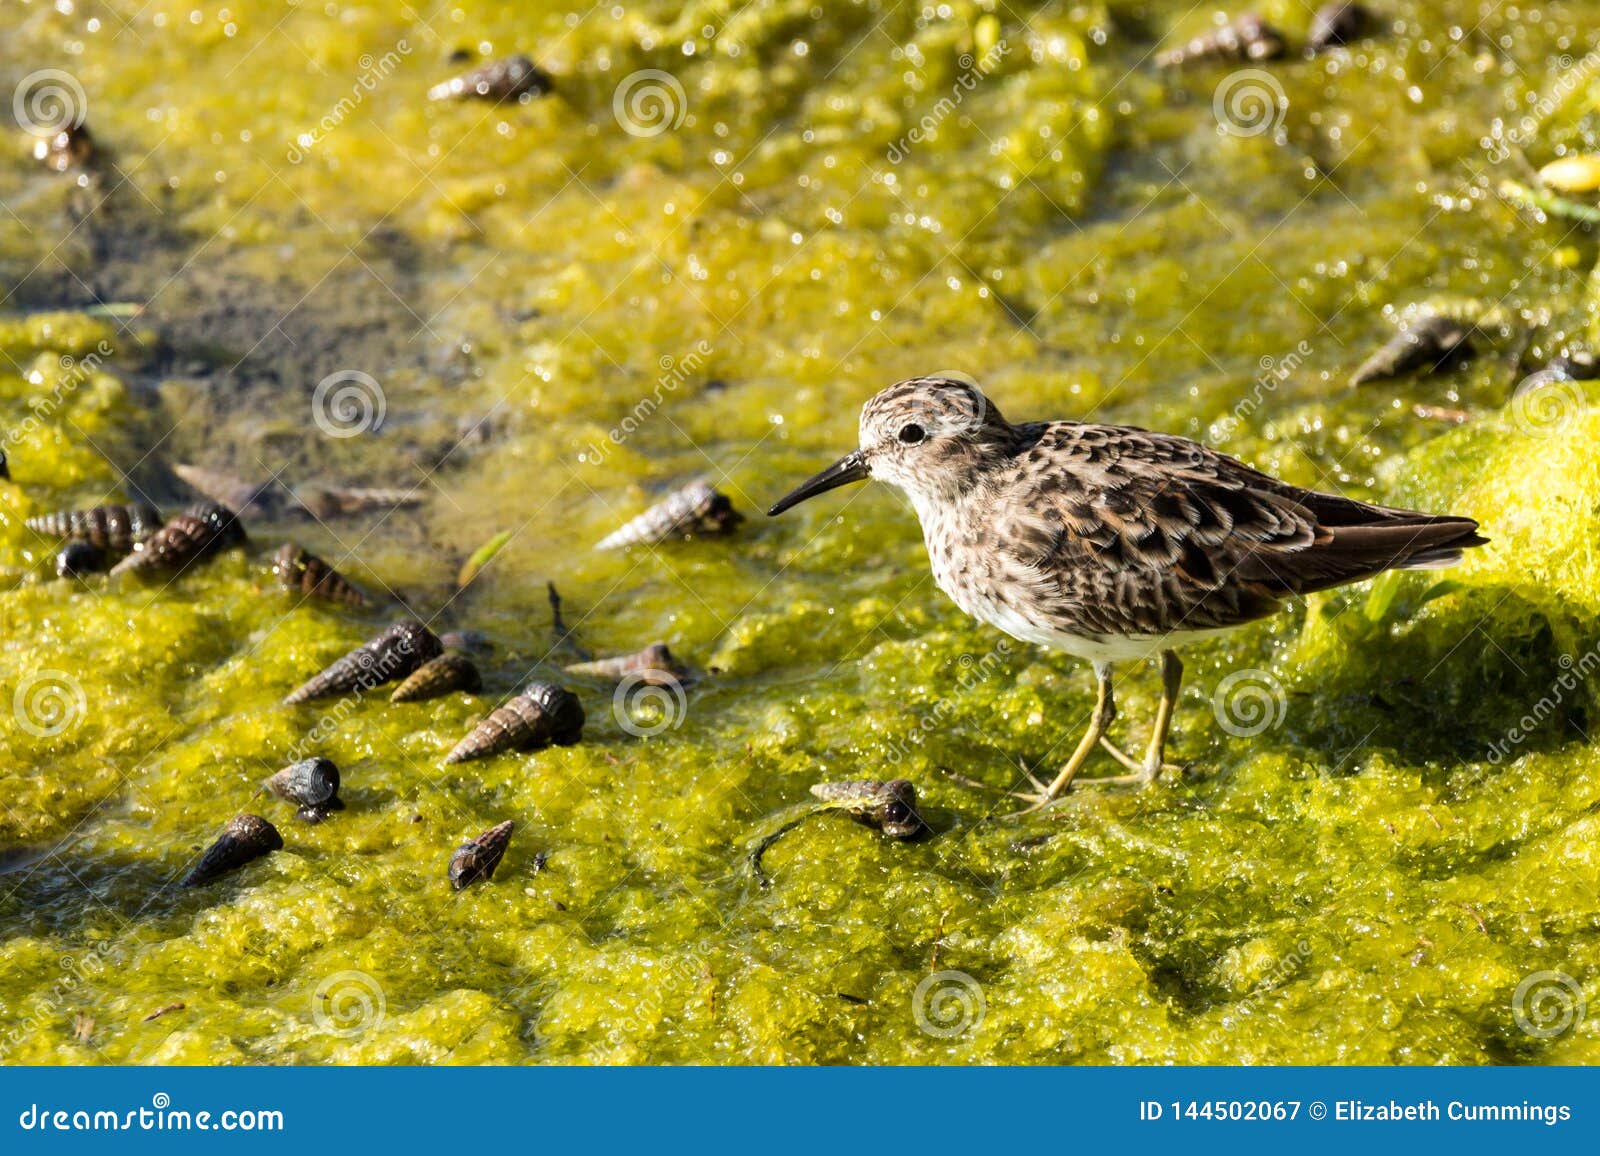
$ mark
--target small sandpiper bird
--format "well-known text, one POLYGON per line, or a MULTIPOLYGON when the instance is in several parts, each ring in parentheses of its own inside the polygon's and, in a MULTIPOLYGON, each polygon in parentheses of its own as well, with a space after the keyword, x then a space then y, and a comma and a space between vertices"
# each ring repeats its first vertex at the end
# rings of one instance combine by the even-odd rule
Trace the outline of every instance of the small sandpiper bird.
POLYGON ((1459 562, 1462 550, 1485 543, 1472 519, 1379 506, 1284 483, 1191 440, 1130 427, 1062 421, 1011 424, 974 385, 942 376, 901 381, 868 400, 859 419, 860 447, 799 486, 770 509, 772 516, 835 487, 872 477, 890 482, 907 493, 919 517, 936 582, 964 611, 1020 640, 1056 648, 1092 661, 1098 680, 1097 704, 1085 734, 1052 782, 1025 798, 1043 807, 1067 791, 1098 743, 1133 773, 1092 782, 1148 784, 1160 775, 1183 670, 1176 648, 1272 614, 1290 598, 1369 578, 1391 569, 1439 568, 1459 562), (1114 716, 1112 665, 1160 654, 1163 690, 1145 758, 1135 760, 1105 739, 1114 716))

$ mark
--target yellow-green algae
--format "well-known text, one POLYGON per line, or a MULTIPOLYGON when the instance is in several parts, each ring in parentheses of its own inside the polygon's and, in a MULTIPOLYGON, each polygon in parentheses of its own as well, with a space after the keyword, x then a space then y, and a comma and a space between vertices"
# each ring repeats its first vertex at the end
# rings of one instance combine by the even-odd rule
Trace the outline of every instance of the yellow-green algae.
MULTIPOLYGON (((1492 196, 1497 168, 1593 147, 1594 79, 1578 64, 1600 3, 1541 4, 1512 17, 1472 3, 1386 2, 1384 33, 1346 53, 1272 65, 1288 106, 1277 132, 1220 135, 1210 105, 1222 69, 1159 76, 1146 58, 1217 15, 1155 4, 653 3, 571 10, 515 3, 33 2, 0 12, 5 78, 59 66, 83 83, 91 126, 116 166, 87 191, 14 155, 0 170, 0 264, 13 291, 0 335, 0 392, 15 483, 0 486, 0 693, 57 670, 81 687, 83 710, 61 734, 39 737, 0 710, 0 1047, 7 1062, 1595 1062, 1596 1018, 1542 1039, 1517 1024, 1513 993, 1534 972, 1557 971, 1600 1000, 1600 765, 1587 738, 1595 688, 1556 689, 1599 644, 1600 422, 1581 390, 1560 394, 1555 422, 1507 407, 1517 337, 1510 326, 1450 377, 1350 391, 1342 384, 1403 306, 1467 297, 1534 324, 1533 362, 1595 325, 1588 235, 1522 216, 1492 196), (833 496, 770 524, 753 515, 795 479, 851 445, 856 405, 885 382, 936 368, 975 373, 1011 416, 1094 416, 1200 435, 1292 480, 1478 516, 1493 542, 1460 568, 1340 592, 1193 653, 1174 748, 1192 774, 1139 796, 1084 793, 1027 822, 996 822, 1020 766, 1053 767, 1086 719, 1090 681, 1072 661, 1011 643, 964 618, 932 588, 910 511, 882 492, 833 496), (425 507, 379 520, 262 528, 255 543, 165 587, 59 583, 23 516, 159 489, 167 462, 216 461, 421 488, 425 507), (277 706, 284 691, 387 620, 286 602, 264 571, 264 551, 290 532, 364 582, 493 640, 486 693, 400 708, 369 695, 315 748, 341 764, 349 809, 312 828, 254 792, 324 713, 277 706), (368 265, 374 236, 397 252, 418 349, 453 353, 448 383, 414 352, 350 340, 348 365, 383 381, 389 421, 361 438, 321 437, 310 419, 314 377, 274 387, 176 370, 160 343, 211 303, 190 278, 216 267, 218 292, 293 304, 368 265), (442 753, 529 672, 553 675, 546 578, 587 647, 617 653, 658 637, 707 671, 678 726, 641 740, 618 724, 606 686, 578 682, 592 721, 582 745, 442 770, 442 753), (757 892, 738 869, 742 849, 816 780, 891 774, 918 782, 937 836, 897 845, 839 817, 805 824, 768 854, 776 886, 757 892), (672 483, 710 473, 752 519, 734 539, 607 557, 588 547, 672 483), (513 110, 422 102, 458 50, 529 53, 556 75, 559 95, 513 110), (283 829, 287 849, 199 892, 171 886, 229 815, 254 806, 283 829), (1212 707, 1223 678, 1254 667, 1285 687, 1284 721, 1249 739, 1228 734, 1212 707), (670 72, 685 92, 681 124, 654 136, 623 133, 612 96, 637 69, 670 72), (923 1031, 912 1009, 920 982, 952 970, 980 985, 983 1014, 953 1036, 923 1031), (495 882, 453 895, 443 869, 459 840, 509 816, 520 828, 495 882), (417 448, 492 410, 501 418, 490 446, 425 474, 417 448), (133 281, 150 264, 133 320, 31 311, 133 281), (450 582, 469 551, 509 526, 514 536, 463 597, 450 582), (1469 408, 1477 420, 1452 433, 1410 416, 1414 400, 1469 408), (963 97, 923 141, 900 144, 959 87, 963 97), (999 66, 968 89, 962 71, 1003 40, 999 66), (136 261, 124 235, 139 226, 163 241, 136 261)), ((1155 707, 1148 671, 1121 682, 1122 728, 1137 738, 1155 707)), ((181 350, 225 370, 272 324, 181 350)), ((1297 40, 1310 18, 1299 4, 1261 6, 1297 40)), ((394 305, 372 280, 351 315, 394 305)))

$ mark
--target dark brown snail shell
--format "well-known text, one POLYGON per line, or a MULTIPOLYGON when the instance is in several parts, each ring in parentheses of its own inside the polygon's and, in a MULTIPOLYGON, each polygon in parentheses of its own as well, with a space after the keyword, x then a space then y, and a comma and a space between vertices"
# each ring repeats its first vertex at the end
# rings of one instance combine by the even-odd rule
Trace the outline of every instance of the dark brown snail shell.
POLYGON ((543 95, 551 90, 553 79, 526 56, 521 54, 486 62, 473 70, 432 87, 427 93, 430 100, 480 99, 498 101, 543 95))
POLYGON ((436 635, 419 621, 407 620, 392 625, 375 638, 348 653, 291 692, 283 701, 289 705, 370 688, 405 677, 442 652, 442 647, 436 635))
POLYGON ((577 697, 563 688, 549 682, 534 682, 486 718, 445 757, 446 765, 488 757, 510 750, 526 751, 549 745, 568 745, 579 740, 585 720, 585 713, 577 697))
POLYGON ((229 821, 219 836, 181 883, 184 888, 205 884, 270 852, 282 849, 283 841, 275 827, 262 817, 246 812, 229 821))
POLYGON ((733 507, 729 499, 703 480, 695 482, 672 494, 597 543, 596 548, 602 550, 619 549, 642 543, 656 543, 675 537, 715 536, 728 533, 744 519, 733 507))
POLYGON ((370 597, 321 558, 292 543, 285 543, 274 556, 271 569, 286 590, 299 595, 358 608, 371 606, 370 597))
POLYGON ((245 531, 232 510, 218 503, 202 502, 190 507, 170 520, 114 567, 111 573, 134 572, 179 573, 196 561, 246 541, 245 531))
POLYGON ((280 798, 298 805, 297 817, 306 822, 321 822, 330 812, 344 809, 344 803, 338 796, 340 778, 337 766, 326 757, 311 757, 291 764, 277 772, 265 781, 265 787, 280 798))
POLYGON ((391 695, 391 701, 398 703, 428 700, 456 691, 479 692, 482 688, 481 675, 473 662, 463 653, 448 651, 430 660, 411 673, 391 695))
POLYGON ((889 781, 863 780, 823 783, 812 786, 810 791, 816 798, 845 810, 859 820, 877 828, 892 838, 909 839, 921 834, 926 828, 918 810, 914 785, 909 780, 897 779, 889 781))
POLYGON ((82 539, 103 550, 126 554, 155 533, 162 525, 161 515, 155 507, 147 503, 132 503, 124 505, 103 505, 84 510, 64 511, 27 519, 24 525, 43 536, 67 539, 82 539))
POLYGON ((56 557, 56 571, 59 578, 80 577, 107 571, 110 564, 106 551, 87 540, 76 539, 67 542, 56 557))
POLYGON ((1244 13, 1221 28, 1195 37, 1179 47, 1158 55, 1155 60, 1159 67, 1175 67, 1202 61, 1257 61, 1274 59, 1283 56, 1287 47, 1283 35, 1254 13, 1244 13))
POLYGON ((474 883, 491 879, 508 846, 515 827, 514 821, 507 820, 464 842, 454 853, 449 864, 448 873, 452 888, 460 890, 474 883))
POLYGON ((1347 44, 1363 36, 1373 23, 1371 12, 1354 0, 1330 0, 1315 11, 1308 37, 1308 47, 1314 54, 1347 44))
POLYGON ((1401 376, 1419 370, 1428 374, 1439 372, 1471 356, 1474 350, 1470 339, 1472 326, 1445 315, 1433 313, 1418 319, 1387 342, 1357 369, 1351 380, 1352 385, 1361 385, 1371 381, 1401 376))

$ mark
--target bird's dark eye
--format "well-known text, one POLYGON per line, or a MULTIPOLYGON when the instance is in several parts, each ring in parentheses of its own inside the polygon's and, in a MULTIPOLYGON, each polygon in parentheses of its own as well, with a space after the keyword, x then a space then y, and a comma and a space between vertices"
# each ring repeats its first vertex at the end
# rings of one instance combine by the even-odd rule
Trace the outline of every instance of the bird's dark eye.
POLYGON ((899 441, 904 444, 911 445, 917 444, 923 441, 926 435, 924 428, 918 424, 912 423, 904 426, 900 429, 897 436, 899 441))

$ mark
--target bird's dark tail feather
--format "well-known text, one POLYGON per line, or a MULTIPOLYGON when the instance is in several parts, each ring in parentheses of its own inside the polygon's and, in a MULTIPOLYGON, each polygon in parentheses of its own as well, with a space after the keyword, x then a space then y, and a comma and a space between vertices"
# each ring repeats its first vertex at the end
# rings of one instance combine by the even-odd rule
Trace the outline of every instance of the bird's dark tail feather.
POLYGON ((1295 594, 1307 594, 1376 576, 1391 569, 1440 569, 1461 561, 1463 551, 1487 543, 1473 519, 1367 507, 1375 517, 1359 522, 1347 517, 1342 524, 1319 526, 1319 541, 1308 549, 1276 557, 1270 565, 1276 579, 1295 594))

